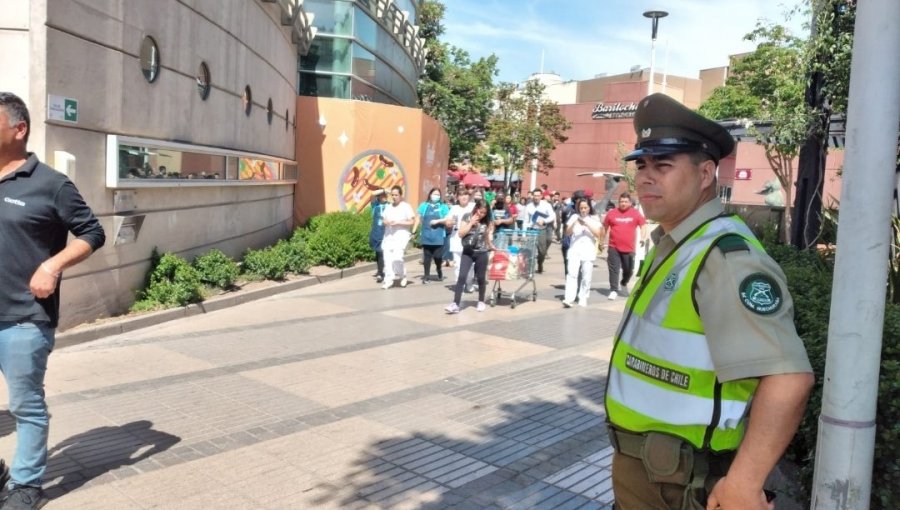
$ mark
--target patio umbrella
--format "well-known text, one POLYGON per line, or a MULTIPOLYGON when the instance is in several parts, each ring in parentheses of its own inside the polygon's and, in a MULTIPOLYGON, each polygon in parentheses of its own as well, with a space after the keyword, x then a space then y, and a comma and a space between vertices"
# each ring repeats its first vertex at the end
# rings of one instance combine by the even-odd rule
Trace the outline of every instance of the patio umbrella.
POLYGON ((490 187, 490 181, 482 175, 478 173, 467 173, 462 179, 462 184, 470 187, 474 186, 485 187, 490 187))

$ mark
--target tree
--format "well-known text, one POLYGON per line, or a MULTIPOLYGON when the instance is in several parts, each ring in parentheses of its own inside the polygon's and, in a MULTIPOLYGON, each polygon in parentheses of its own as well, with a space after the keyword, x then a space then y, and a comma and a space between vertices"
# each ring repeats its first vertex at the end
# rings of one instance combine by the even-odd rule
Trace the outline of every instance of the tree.
POLYGON ((808 67, 805 100, 813 114, 807 137, 799 152, 797 187, 793 216, 794 227, 791 233, 791 243, 798 248, 808 249, 817 245, 822 233, 823 204, 822 200, 827 152, 827 137, 833 113, 842 113, 846 110, 856 2, 844 0, 810 0, 814 15, 810 39, 806 47, 806 60, 808 67))
MULTIPOLYGON (((730 119, 744 119, 759 144, 763 146, 767 160, 785 192, 785 204, 787 212, 791 210, 794 178, 794 161, 809 132, 814 114, 804 101, 805 86, 803 41, 790 34, 783 26, 758 24, 755 30, 744 38, 759 44, 753 53, 735 59, 726 85, 715 90, 711 97, 700 106, 700 113, 719 120, 730 119)), ((782 232, 785 241, 789 241, 790 231, 790 214, 785 214, 782 232)))
POLYGON ((485 163, 491 157, 502 162, 504 170, 504 183, 508 190, 513 175, 518 172, 522 174, 531 165, 536 165, 537 171, 547 174, 554 165, 550 155, 558 144, 567 141, 565 133, 571 126, 561 113, 557 104, 543 98, 544 86, 535 80, 528 80, 520 90, 514 84, 502 83, 495 89, 496 109, 487 124, 487 139, 476 156, 478 162, 485 163))
POLYGON ((438 40, 445 30, 441 23, 446 6, 435 0, 426 0, 422 5, 420 13, 420 36, 425 39, 426 55, 424 72, 418 84, 419 101, 423 111, 441 123, 450 138, 450 160, 457 160, 472 154, 478 144, 485 137, 485 127, 492 110, 493 79, 497 72, 497 57, 493 55, 472 62, 467 52, 438 40))

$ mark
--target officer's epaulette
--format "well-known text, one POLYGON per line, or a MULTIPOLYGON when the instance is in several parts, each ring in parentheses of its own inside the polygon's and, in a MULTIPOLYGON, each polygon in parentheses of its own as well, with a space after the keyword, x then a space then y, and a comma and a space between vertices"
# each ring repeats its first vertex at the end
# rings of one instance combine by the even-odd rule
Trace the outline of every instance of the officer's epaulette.
POLYGON ((727 234, 718 239, 716 245, 723 254, 727 254, 731 252, 744 251, 750 251, 750 247, 745 239, 741 236, 737 234, 727 234))

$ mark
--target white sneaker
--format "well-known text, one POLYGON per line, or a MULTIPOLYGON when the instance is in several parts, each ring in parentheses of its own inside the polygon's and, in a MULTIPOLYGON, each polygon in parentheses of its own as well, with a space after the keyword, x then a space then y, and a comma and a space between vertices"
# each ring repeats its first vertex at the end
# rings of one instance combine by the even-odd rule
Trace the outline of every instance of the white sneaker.
POLYGON ((478 302, 476 308, 477 311, 480 312, 484 312, 486 309, 486 304, 483 302, 478 302))
POLYGON ((405 287, 407 286, 408 282, 407 278, 404 276, 400 281, 400 287, 406 288, 405 287))
POLYGON ((455 303, 451 303, 446 307, 444 309, 447 314, 456 314, 460 312, 460 310, 459 306, 455 303))
POLYGON ((391 288, 393 284, 393 280, 385 280, 381 287, 386 290, 387 289, 391 288))
POLYGON ((562 303, 565 308, 569 308, 573 306, 573 303, 568 301, 565 301, 565 299, 562 303))
POLYGON ((587 307, 587 301, 585 300, 580 300, 579 299, 578 306, 583 307, 587 307))
POLYGON ((615 291, 611 291, 608 296, 609 301, 610 300, 614 300, 618 297, 618 293, 615 291))
POLYGON ((466 286, 465 291, 467 293, 473 293, 474 291, 474 284, 471 284, 466 286))

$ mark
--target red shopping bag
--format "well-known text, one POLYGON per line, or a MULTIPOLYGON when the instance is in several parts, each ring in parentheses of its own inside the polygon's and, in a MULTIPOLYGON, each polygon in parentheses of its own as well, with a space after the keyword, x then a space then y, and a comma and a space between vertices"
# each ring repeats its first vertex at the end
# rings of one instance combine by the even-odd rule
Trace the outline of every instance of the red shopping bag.
POLYGON ((493 252, 493 256, 489 265, 488 280, 502 280, 506 279, 507 271, 509 264, 509 253, 506 251, 502 251, 498 250, 493 252))

